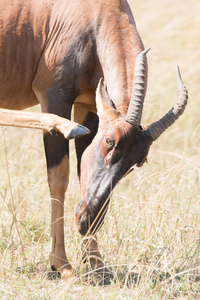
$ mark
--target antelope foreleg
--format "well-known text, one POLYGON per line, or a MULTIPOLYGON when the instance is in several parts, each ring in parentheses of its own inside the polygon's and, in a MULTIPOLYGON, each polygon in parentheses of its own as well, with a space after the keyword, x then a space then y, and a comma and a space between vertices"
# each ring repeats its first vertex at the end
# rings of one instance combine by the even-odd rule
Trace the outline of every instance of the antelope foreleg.
POLYGON ((58 116, 54 114, 46 113, 41 113, 21 111, 10 110, 4 109, 0 109, 0 126, 10 126, 28 128, 37 129, 41 129, 53 135, 54 133, 59 132, 63 134, 66 139, 76 138, 89 133, 90 131, 85 127, 67 119, 58 116))
POLYGON ((51 198, 51 239, 50 258, 50 262, 52 269, 58 271, 61 275, 61 277, 66 279, 71 276, 72 272, 72 268, 68 261, 65 251, 64 236, 64 203, 65 193, 67 188, 69 176, 69 143, 62 135, 56 136, 52 136, 47 133, 44 135, 45 153, 46 153, 47 165, 48 181, 50 190, 51 198))

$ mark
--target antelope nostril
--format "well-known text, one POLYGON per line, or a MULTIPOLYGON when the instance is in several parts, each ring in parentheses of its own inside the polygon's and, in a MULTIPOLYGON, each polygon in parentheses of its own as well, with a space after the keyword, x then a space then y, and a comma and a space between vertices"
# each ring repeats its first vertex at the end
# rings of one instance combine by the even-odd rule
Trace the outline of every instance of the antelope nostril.
POLYGON ((84 214, 80 217, 79 226, 79 231, 81 235, 85 236, 87 233, 88 229, 87 222, 87 218, 86 214, 84 214))
POLYGON ((87 215, 86 208, 87 204, 86 204, 85 200, 81 200, 80 202, 76 204, 75 209, 75 224, 77 225, 78 229, 79 232, 83 235, 85 235, 87 232, 87 215))

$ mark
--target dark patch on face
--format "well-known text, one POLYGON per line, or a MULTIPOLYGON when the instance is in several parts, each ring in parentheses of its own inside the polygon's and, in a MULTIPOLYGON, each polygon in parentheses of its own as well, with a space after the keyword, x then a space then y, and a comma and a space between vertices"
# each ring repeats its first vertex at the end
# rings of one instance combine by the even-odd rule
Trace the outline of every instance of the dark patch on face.
POLYGON ((94 208, 94 207, 90 205, 90 202, 88 205, 87 210, 91 213, 88 213, 87 221, 86 226, 87 224, 87 231, 89 235, 94 235, 102 226, 104 222, 104 218, 107 211, 110 200, 110 196, 107 200, 108 201, 102 201, 99 207, 94 208))

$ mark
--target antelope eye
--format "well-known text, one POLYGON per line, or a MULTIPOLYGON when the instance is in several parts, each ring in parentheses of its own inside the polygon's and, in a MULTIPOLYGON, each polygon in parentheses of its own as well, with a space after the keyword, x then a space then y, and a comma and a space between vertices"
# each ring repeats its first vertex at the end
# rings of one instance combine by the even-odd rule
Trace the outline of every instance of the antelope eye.
POLYGON ((106 143, 111 147, 113 147, 115 143, 114 140, 113 140, 110 138, 106 138, 106 143))

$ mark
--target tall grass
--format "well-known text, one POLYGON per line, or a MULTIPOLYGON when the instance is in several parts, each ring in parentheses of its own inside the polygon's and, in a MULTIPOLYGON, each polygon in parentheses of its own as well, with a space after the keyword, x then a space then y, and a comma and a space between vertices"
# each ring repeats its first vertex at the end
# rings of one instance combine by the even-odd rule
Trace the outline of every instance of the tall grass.
MULTIPOLYGON (((160 1, 154 0, 143 1, 133 0, 130 3, 141 36, 146 47, 152 48, 148 54, 149 68, 149 81, 143 116, 143 124, 156 120, 170 109, 176 97, 176 63, 180 66, 184 82, 189 91, 189 103, 184 114, 151 148, 148 164, 136 170, 120 182, 115 190, 104 224, 98 235, 98 239, 101 253, 113 271, 116 279, 108 286, 93 286, 81 274, 67 283, 57 279, 50 279, 47 275, 49 268, 50 210, 49 193, 46 178, 46 169, 41 132, 26 129, 0 128, 0 209, 1 213, 0 224, 0 298, 5 299, 149 299, 198 299, 200 295, 200 177, 200 119, 199 115, 200 99, 199 89, 200 83, 200 33, 200 3, 196 0, 164 0, 160 1)), ((75 149, 71 143, 71 170, 70 181, 65 204, 65 237, 67 256, 74 267, 79 266, 80 246, 81 239, 74 228, 71 215, 75 204, 80 200, 79 185, 76 173, 75 149)))

